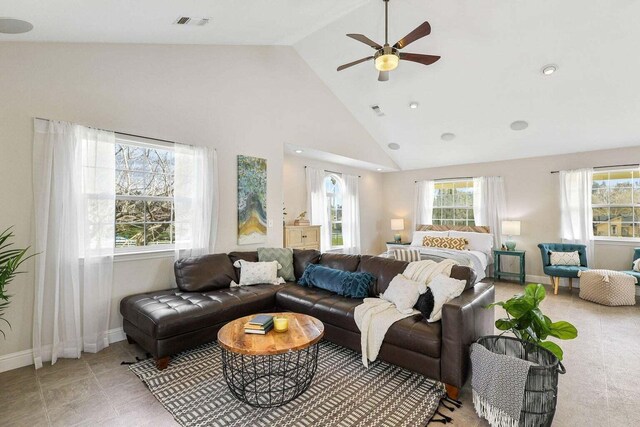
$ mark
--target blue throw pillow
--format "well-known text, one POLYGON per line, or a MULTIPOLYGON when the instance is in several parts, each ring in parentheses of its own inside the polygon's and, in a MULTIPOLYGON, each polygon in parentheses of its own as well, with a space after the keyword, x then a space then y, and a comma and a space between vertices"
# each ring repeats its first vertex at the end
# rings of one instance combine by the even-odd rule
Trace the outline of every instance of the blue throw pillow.
POLYGON ((364 298, 369 296, 369 289, 375 278, 372 274, 359 272, 347 272, 315 264, 309 264, 298 282, 299 285, 324 289, 342 296, 353 298, 364 298))

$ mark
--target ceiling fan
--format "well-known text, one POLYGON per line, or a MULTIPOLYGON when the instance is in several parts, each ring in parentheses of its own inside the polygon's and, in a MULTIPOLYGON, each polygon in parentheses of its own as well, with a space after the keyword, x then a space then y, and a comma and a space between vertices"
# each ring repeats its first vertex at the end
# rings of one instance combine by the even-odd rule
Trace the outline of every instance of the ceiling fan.
POLYGON ((336 71, 340 71, 355 65, 374 59, 375 68, 379 71, 378 81, 389 81, 389 72, 397 68, 400 60, 412 61, 426 65, 432 64, 439 60, 440 56, 400 52, 399 51, 411 43, 430 34, 431 30, 430 24, 426 21, 424 22, 391 47, 388 42, 388 4, 389 0, 383 0, 385 7, 385 44, 382 46, 361 34, 347 34, 347 36, 365 44, 376 50, 374 55, 345 64, 338 67, 336 71))

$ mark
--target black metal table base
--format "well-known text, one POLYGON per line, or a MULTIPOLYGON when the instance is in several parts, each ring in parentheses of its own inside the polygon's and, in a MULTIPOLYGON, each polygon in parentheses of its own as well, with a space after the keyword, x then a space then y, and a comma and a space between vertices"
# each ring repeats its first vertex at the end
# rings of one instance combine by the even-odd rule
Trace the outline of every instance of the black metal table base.
POLYGON ((222 348, 223 368, 223 374, 232 394, 241 401, 258 408, 268 408, 283 405, 295 399, 308 389, 317 369, 319 345, 317 343, 304 349, 276 355, 269 355, 259 356, 238 354, 222 348))

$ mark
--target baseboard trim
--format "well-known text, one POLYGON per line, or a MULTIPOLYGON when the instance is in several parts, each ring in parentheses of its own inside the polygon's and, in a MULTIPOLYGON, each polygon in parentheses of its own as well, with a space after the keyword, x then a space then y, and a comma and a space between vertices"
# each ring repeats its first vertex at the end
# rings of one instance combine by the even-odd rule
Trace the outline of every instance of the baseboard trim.
MULTIPOLYGON (((32 365, 34 364, 33 357, 33 351, 31 349, 21 351, 0 356, 0 373, 19 368, 32 365)), ((122 327, 118 328, 115 328, 108 331, 109 344, 125 340, 126 336, 122 327)))
MULTIPOLYGON (((549 276, 526 275, 526 283, 539 283, 547 285, 551 285, 551 280, 549 276)), ((569 280, 566 278, 560 278, 559 287, 564 288, 569 288, 569 280)), ((580 282, 579 278, 573 278, 573 288, 580 289, 580 282)), ((636 293, 635 291, 636 296, 640 296, 640 286, 636 286, 636 293)))

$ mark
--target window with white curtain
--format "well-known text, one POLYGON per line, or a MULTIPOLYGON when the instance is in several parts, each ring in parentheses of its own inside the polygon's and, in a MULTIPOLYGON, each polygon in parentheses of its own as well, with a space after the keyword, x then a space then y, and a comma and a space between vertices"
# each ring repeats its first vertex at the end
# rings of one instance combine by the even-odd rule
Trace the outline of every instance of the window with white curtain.
POLYGON ((330 174, 324 179, 327 199, 328 221, 328 227, 331 232, 331 249, 338 249, 342 248, 344 243, 343 236, 343 190, 344 186, 340 177, 334 174, 330 174))
POLYGON ((434 194, 432 223, 435 225, 467 225, 471 226, 475 225, 473 205, 473 180, 452 180, 450 181, 436 181, 434 184, 434 194))
POLYGON ((117 137, 115 148, 116 181, 115 230, 115 245, 117 253, 122 253, 164 249, 173 249, 175 241, 175 221, 174 206, 175 154, 172 146, 123 139, 117 137))
POLYGON ((593 234, 596 238, 615 239, 640 239, 640 170, 618 170, 599 170, 593 173, 592 201, 593 225, 593 234))

